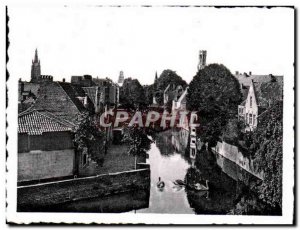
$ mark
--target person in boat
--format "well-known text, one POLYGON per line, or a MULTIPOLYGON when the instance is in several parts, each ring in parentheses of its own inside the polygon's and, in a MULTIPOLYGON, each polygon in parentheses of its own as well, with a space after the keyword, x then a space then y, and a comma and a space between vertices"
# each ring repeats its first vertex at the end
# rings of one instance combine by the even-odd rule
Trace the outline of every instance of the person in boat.
POLYGON ((161 180, 160 176, 159 179, 157 183, 157 187, 160 188, 164 188, 165 187, 165 183, 162 181, 161 180))

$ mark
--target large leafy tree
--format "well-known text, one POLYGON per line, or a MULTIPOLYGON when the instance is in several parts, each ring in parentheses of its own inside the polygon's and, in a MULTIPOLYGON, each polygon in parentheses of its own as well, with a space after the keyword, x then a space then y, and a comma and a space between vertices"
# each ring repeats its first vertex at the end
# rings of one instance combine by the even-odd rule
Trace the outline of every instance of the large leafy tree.
POLYGON ((134 79, 129 78, 125 79, 120 91, 120 102, 124 107, 129 108, 135 109, 137 108, 144 107, 146 103, 145 98, 145 94, 143 86, 140 83, 137 79, 134 79))
POLYGON ((241 94, 239 84, 237 80, 225 66, 220 64, 212 64, 207 66, 203 69, 198 71, 197 75, 194 77, 189 86, 187 97, 187 108, 191 111, 197 111, 200 119, 201 132, 199 134, 201 139, 206 142, 209 142, 210 145, 214 145, 219 137, 222 133, 229 119, 236 116, 238 106, 241 101, 241 94))
POLYGON ((278 101, 270 109, 266 111, 260 116, 259 120, 259 124, 257 128, 253 134, 253 142, 250 149, 254 154, 254 161, 259 170, 264 172, 264 179, 259 187, 260 198, 262 199, 273 207, 282 207, 282 145, 283 125, 282 121, 283 117, 283 110, 282 101, 278 101))
POLYGON ((166 88, 169 84, 176 86, 180 85, 184 87, 188 85, 187 84, 175 71, 168 69, 162 72, 160 76, 155 83, 155 89, 154 89, 157 102, 160 104, 164 103, 163 102, 163 93, 166 88))

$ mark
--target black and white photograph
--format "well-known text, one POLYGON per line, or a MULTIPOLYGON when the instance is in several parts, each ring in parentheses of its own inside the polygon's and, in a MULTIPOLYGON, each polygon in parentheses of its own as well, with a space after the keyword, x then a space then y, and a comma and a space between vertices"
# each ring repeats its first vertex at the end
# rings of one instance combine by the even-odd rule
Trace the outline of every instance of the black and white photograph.
POLYGON ((6 184, 7 222, 17 224, 47 223, 84 224, 171 224, 200 225, 221 224, 288 225, 294 223, 294 155, 294 99, 295 65, 294 61, 295 11, 294 6, 276 7, 231 7, 163 5, 144 6, 130 5, 86 5, 38 6, 8 5, 6 9, 7 41, 7 106, 6 110, 7 134, 6 184))

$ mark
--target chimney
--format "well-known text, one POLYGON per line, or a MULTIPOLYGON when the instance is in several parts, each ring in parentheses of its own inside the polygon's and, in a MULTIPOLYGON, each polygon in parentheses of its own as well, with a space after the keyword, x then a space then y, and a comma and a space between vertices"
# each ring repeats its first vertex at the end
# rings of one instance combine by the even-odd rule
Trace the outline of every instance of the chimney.
POLYGON ((63 82, 65 82, 65 78, 63 78, 63 82))
POLYGON ((252 72, 250 70, 249 73, 250 77, 252 74, 252 72))
POLYGON ((235 71, 235 74, 238 75, 239 75, 239 71, 235 71))

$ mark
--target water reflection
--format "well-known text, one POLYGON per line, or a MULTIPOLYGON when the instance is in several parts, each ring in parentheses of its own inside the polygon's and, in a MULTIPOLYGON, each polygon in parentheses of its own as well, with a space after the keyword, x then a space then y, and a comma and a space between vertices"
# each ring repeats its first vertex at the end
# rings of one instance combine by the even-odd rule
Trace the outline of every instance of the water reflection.
POLYGON ((196 158, 191 158, 188 144, 188 132, 184 130, 169 130, 153 135, 154 142, 148 152, 147 163, 150 163, 151 175, 151 184, 150 191, 140 191, 115 195, 103 198, 98 198, 75 202, 55 210, 58 211, 102 212, 166 213, 215 214, 274 214, 270 208, 260 202, 256 195, 251 192, 249 188, 255 185, 258 179, 232 162, 216 153, 209 151, 204 148, 197 152, 196 158), (187 184, 204 184, 208 180, 209 191, 197 191, 191 187, 185 185, 187 184), (160 178, 165 183, 164 187, 160 188, 156 185, 160 178), (174 185, 175 180, 180 180, 185 183, 182 185, 174 185))
POLYGON ((136 190, 138 191, 133 191, 120 194, 112 195, 104 197, 101 197, 72 202, 61 205, 52 206, 45 209, 44 206, 42 211, 53 212, 84 212, 107 213, 119 213, 124 212, 135 211, 139 209, 146 209, 149 205, 149 191, 145 190, 136 190))

